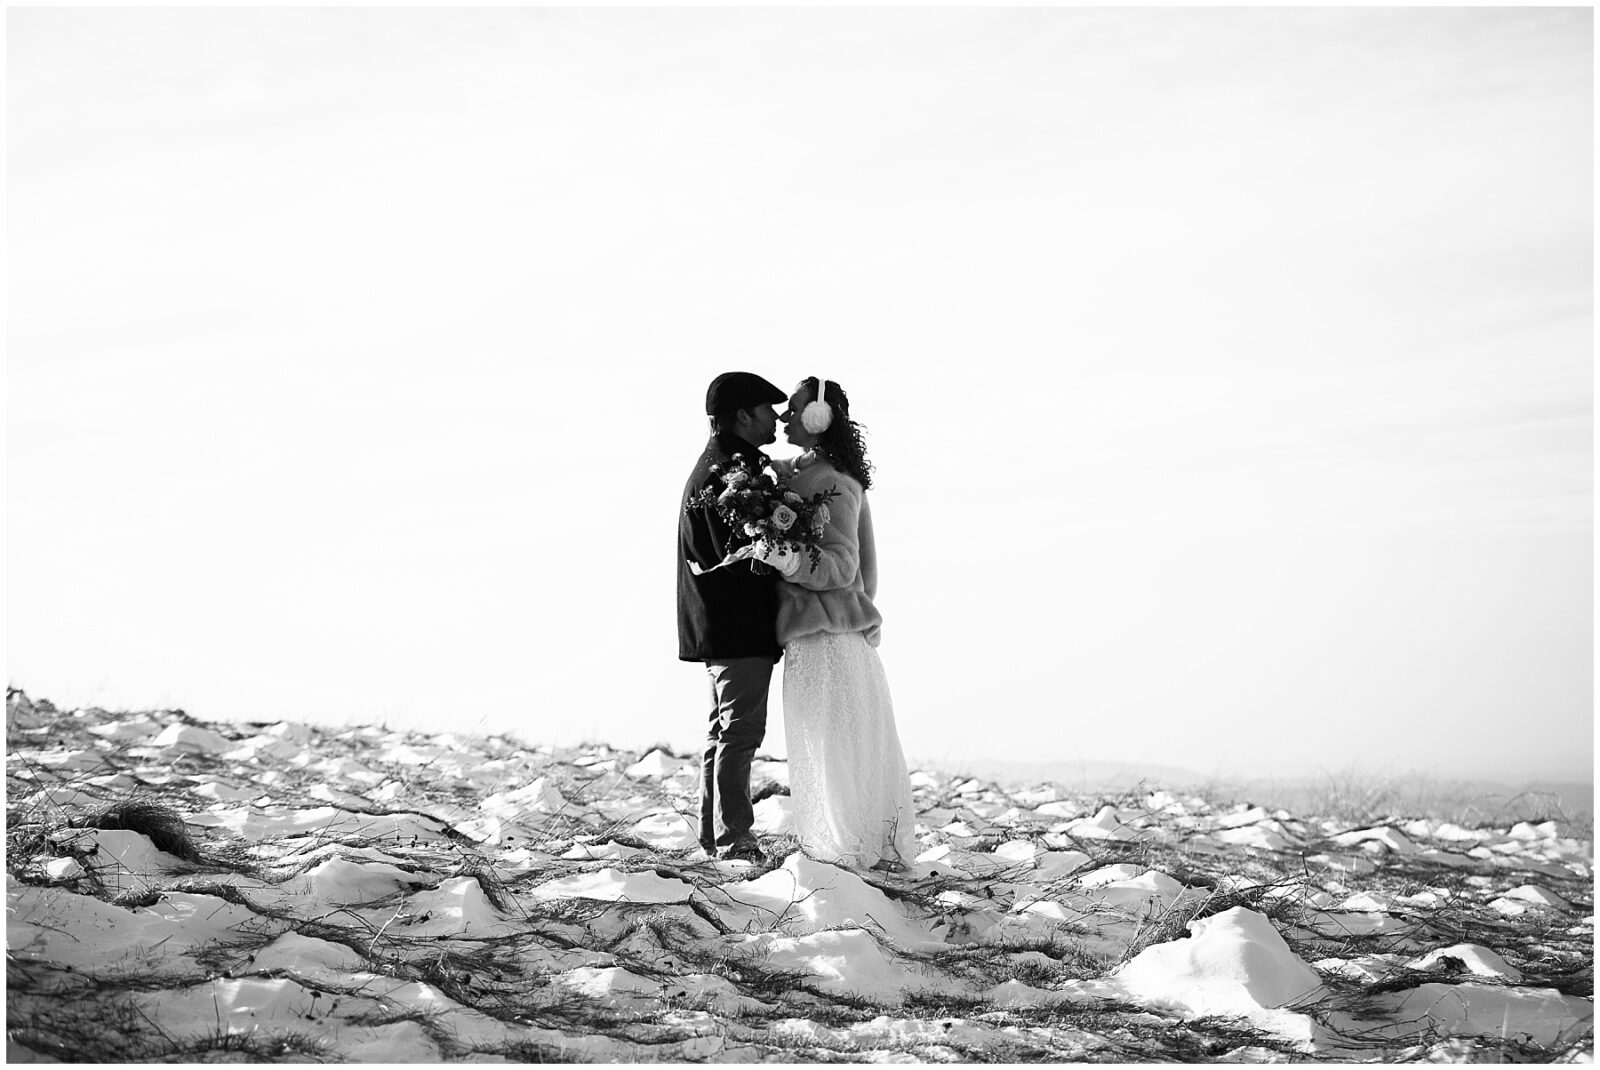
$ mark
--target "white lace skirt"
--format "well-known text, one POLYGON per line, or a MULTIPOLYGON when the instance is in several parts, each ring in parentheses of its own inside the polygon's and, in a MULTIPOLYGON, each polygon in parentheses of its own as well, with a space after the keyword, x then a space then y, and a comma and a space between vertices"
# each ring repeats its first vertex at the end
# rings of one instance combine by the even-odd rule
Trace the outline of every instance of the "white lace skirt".
POLYGON ((783 675, 783 708, 794 826, 803 849, 814 858, 866 868, 882 860, 911 864, 915 856, 914 815, 907 768, 895 725, 887 680, 876 650, 859 633, 835 634, 821 633, 792 640, 785 648, 783 675))

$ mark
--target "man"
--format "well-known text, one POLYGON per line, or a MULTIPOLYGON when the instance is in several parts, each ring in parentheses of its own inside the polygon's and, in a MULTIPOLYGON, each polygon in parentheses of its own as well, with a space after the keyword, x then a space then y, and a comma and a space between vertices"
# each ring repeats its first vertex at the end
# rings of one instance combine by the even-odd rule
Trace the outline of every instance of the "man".
MULTIPOLYGON (((754 820, 750 791, 750 763, 765 734, 768 696, 773 667, 782 655, 776 637, 777 593, 775 572, 755 573, 749 560, 715 569, 729 552, 750 539, 730 528, 712 509, 680 510, 677 595, 681 660, 705 663, 713 692, 708 737, 703 756, 700 843, 710 855, 760 862, 762 855, 752 828, 754 820), (690 563, 706 571, 697 576, 690 563)), ((713 465, 725 465, 736 452, 760 467, 770 460, 760 448, 775 441, 778 416, 772 405, 787 399, 785 393, 760 376, 745 372, 728 372, 714 379, 707 390, 706 409, 713 433, 687 482, 681 500, 685 502, 720 478, 709 471, 713 465)))

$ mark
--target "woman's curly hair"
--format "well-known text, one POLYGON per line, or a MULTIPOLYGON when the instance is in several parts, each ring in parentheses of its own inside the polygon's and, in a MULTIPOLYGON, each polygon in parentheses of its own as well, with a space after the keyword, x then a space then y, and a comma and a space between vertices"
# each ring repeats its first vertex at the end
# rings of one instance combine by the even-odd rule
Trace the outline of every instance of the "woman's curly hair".
MULTIPOLYGON (((864 489, 870 488, 872 467, 866 457, 863 427, 850 418, 848 397, 839 383, 829 380, 823 400, 833 407, 834 418, 828 428, 819 435, 816 448, 834 467, 856 479, 864 489)), ((818 378, 813 376, 803 380, 801 386, 812 399, 816 399, 819 383, 818 378)))

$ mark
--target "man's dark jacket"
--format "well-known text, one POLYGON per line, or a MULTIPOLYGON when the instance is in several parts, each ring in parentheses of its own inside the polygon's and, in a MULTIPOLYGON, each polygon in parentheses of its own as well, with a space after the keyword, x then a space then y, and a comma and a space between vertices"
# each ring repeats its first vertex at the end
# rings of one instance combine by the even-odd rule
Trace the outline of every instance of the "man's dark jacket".
POLYGON ((713 465, 726 465, 736 452, 762 467, 770 460, 761 450, 734 434, 719 434, 708 442, 680 496, 677 597, 681 661, 722 661, 735 658, 768 656, 777 662, 782 652, 776 638, 777 596, 776 573, 755 574, 748 559, 695 577, 688 564, 692 560, 708 571, 722 561, 728 552, 750 541, 742 532, 735 532, 711 508, 681 509, 681 505, 709 485, 720 485, 720 478, 709 471, 713 465))

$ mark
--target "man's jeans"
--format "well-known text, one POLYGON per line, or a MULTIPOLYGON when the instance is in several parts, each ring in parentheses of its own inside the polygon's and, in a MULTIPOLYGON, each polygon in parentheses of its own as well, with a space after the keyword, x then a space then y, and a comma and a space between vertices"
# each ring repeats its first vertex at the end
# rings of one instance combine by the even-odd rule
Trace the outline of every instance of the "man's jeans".
POLYGON ((700 843, 708 850, 731 845, 750 832, 754 819, 750 790, 751 760, 763 739, 766 730, 768 693, 775 662, 769 657, 751 657, 706 663, 712 690, 712 705, 707 743, 703 755, 700 843))

